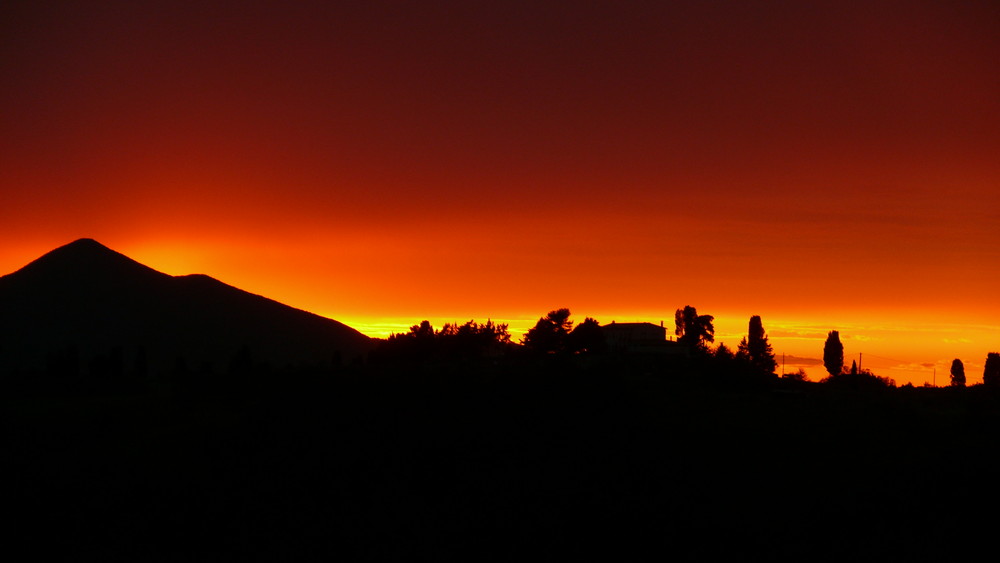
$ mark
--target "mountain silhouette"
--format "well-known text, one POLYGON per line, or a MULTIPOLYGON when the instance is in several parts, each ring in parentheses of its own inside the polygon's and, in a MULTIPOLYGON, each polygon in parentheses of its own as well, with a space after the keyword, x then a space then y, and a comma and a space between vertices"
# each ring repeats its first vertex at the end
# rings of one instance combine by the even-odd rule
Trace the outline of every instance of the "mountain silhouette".
POLYGON ((151 371, 165 372, 181 364, 194 369, 210 366, 217 371, 225 370, 234 356, 249 354, 253 362, 264 363, 274 368, 311 366, 324 367, 362 357, 371 347, 371 339, 344 324, 235 288, 205 275, 169 276, 139 263, 90 239, 81 239, 51 251, 17 271, 0 278, 0 368, 23 372, 44 370, 54 357, 71 352, 82 367, 110 353, 119 354, 126 365, 140 360, 151 371))

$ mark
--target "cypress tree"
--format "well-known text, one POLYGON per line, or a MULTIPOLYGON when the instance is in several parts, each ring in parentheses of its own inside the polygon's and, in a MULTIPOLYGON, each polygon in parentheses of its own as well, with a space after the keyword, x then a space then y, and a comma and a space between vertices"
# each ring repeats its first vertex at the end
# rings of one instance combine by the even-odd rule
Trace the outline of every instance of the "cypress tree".
POLYGON ((829 331, 824 347, 823 359, 824 365, 830 375, 833 376, 841 374, 844 368, 844 350, 837 330, 829 331))
POLYGON ((1000 353, 994 352, 990 352, 987 356, 984 368, 983 381, 984 385, 991 386, 1000 386, 1000 353))
POLYGON ((743 339, 739 345, 738 356, 744 359, 756 368, 766 373, 774 373, 777 366, 774 356, 773 349, 768 340, 759 315, 755 315, 750 318, 747 338, 743 339))

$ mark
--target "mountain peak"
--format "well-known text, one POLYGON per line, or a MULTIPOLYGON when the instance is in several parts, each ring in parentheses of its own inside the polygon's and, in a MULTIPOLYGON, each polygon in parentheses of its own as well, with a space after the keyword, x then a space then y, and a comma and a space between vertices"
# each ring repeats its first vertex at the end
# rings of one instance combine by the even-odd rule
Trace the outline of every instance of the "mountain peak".
POLYGON ((107 277, 116 278, 137 276, 167 276, 139 263, 91 238, 81 238, 51 251, 25 266, 10 276, 19 277, 42 278, 48 280, 62 279, 63 281, 107 277))
POLYGON ((123 255, 102 244, 96 240, 91 238, 81 238, 57 248, 51 251, 44 256, 54 255, 59 256, 66 256, 87 257, 92 259, 99 256, 128 258, 123 255))
POLYGON ((80 238, 62 247, 64 248, 79 248, 102 249, 110 252, 110 249, 94 239, 90 238, 80 238))
POLYGON ((0 356, 0 367, 9 370, 44 370, 60 346, 75 346, 84 369, 114 349, 125 350, 130 354, 145 353, 149 364, 161 373, 170 373, 180 358, 191 365, 227 365, 235 351, 245 348, 252 349, 256 360, 275 365, 331 365, 335 357, 358 358, 371 347, 370 339, 348 326, 244 291, 203 275, 172 277, 141 264, 92 239, 82 238, 53 250, 13 273, 0 278, 0 339, 5 351, 0 356))

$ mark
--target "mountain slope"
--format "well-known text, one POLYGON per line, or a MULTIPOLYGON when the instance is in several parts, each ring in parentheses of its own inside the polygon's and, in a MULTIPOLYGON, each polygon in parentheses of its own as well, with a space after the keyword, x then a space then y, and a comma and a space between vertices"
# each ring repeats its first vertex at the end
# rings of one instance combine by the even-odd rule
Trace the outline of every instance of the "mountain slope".
POLYGON ((149 268, 90 239, 82 239, 49 252, 18 271, 0 278, 0 367, 15 371, 43 370, 53 357, 70 353, 78 357, 83 370, 95 359, 119 349, 128 364, 142 352, 152 372, 172 370, 180 361, 193 368, 210 365, 217 371, 227 369, 228 362, 240 351, 249 350, 253 361, 280 367, 291 365, 329 366, 336 360, 349 361, 363 356, 370 348, 372 340, 346 325, 238 289, 204 275, 171 276, 149 268))

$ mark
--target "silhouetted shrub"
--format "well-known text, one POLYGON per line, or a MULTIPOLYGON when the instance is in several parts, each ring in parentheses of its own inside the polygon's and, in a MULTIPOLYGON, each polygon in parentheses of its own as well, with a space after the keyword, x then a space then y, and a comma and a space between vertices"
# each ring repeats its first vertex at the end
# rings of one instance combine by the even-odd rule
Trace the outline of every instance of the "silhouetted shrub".
POLYGON ((794 381, 809 381, 807 374, 804 369, 800 368, 796 371, 792 372, 788 372, 782 375, 783 378, 794 381))
POLYGON ((867 369, 863 369, 856 373, 841 373, 823 378, 820 382, 836 388, 854 389, 858 390, 895 388, 897 383, 892 379, 887 377, 877 376, 867 369))

